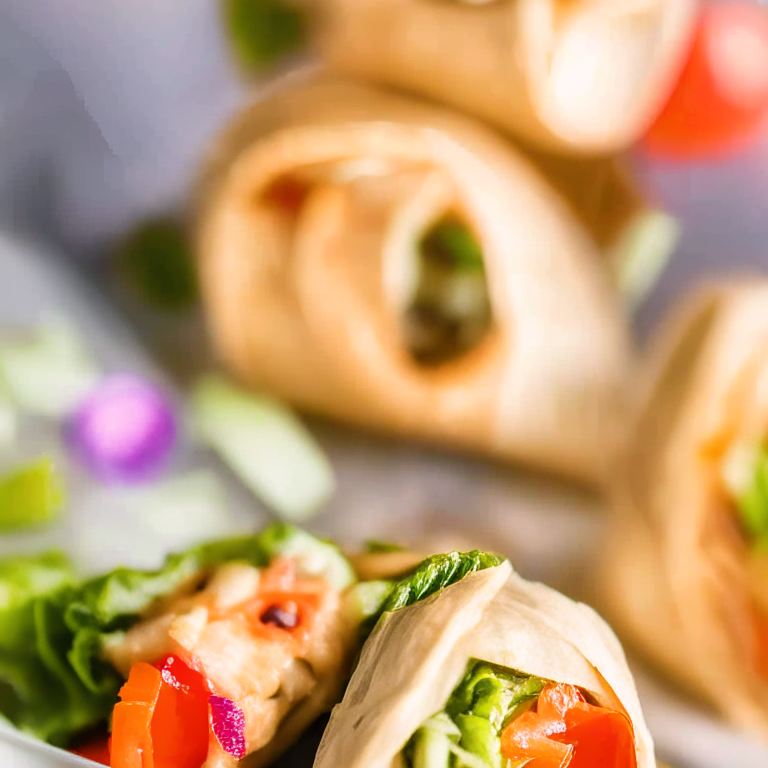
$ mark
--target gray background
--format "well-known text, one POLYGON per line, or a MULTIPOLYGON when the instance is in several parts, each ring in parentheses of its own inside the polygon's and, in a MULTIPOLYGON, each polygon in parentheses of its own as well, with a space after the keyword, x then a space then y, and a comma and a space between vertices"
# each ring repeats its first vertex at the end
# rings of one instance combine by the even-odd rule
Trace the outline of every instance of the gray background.
MULTIPOLYGON (((69 259, 93 271, 109 240, 145 214, 182 206, 193 170, 210 137, 248 95, 235 76, 217 18, 218 0, 0 0, 0 223, 53 242, 55 260, 69 259)), ((526 576, 567 581, 596 531, 593 502, 557 486, 484 464, 337 431, 322 425, 318 430, 338 469, 341 489, 331 508, 313 524, 325 531, 357 539, 410 528, 415 535, 439 526, 476 535, 480 527, 485 541, 503 541, 526 576), (548 567, 556 559, 559 573, 548 567)), ((637 158, 638 170, 647 193, 683 221, 684 236, 672 265, 636 320, 644 334, 674 297, 707 274, 768 268, 768 133, 765 138, 727 162, 710 165, 660 164, 637 158)), ((680 766, 711 768, 735 761, 744 768, 766 764, 764 755, 702 714, 683 706, 643 674, 639 681, 649 719, 663 755, 680 766)), ((54 273, 43 270, 20 280, 22 259, 12 265, 0 248, 0 309, 28 309, 43 297, 43 284, 79 306, 86 302, 54 273)), ((87 327, 104 335, 104 349, 122 357, 130 349, 106 323, 83 320, 87 327)))

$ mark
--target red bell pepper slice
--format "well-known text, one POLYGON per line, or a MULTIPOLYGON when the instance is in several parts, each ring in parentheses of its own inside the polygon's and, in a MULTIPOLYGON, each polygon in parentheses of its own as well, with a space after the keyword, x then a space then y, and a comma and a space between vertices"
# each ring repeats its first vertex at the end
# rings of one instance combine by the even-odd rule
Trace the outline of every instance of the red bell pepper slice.
POLYGON ((632 726, 628 718, 622 713, 589 704, 576 687, 564 684, 557 684, 545 687, 536 703, 536 711, 529 711, 514 720, 504 729, 501 741, 502 753, 515 767, 536 768, 636 768, 636 756, 632 726))
POLYGON ((148 664, 140 663, 134 665, 131 669, 128 680, 119 692, 121 701, 114 707, 110 768, 154 768, 152 736, 151 728, 154 711, 163 685, 160 671, 148 664))
POLYGON ((168 656, 155 665, 139 663, 132 667, 128 680, 120 692, 121 701, 114 709, 110 768, 200 768, 207 758, 209 738, 208 707, 209 690, 204 677, 175 656, 168 656))

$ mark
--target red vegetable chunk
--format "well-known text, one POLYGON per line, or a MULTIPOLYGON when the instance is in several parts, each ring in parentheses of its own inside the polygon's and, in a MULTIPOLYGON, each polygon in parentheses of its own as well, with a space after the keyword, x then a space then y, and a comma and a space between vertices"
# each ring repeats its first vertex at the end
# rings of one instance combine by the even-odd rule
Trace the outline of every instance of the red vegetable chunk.
POLYGON ((645 138, 644 145, 650 154, 680 159, 706 158, 719 156, 738 148, 751 138, 768 113, 768 10, 753 4, 729 3, 705 6, 702 11, 697 34, 688 62, 669 101, 645 138))
POLYGON ((514 766, 523 765, 527 768, 625 768, 636 768, 636 757, 633 731, 630 721, 623 713, 589 704, 575 685, 555 684, 545 688, 539 696, 535 711, 529 711, 512 721, 502 733, 502 753, 514 766))

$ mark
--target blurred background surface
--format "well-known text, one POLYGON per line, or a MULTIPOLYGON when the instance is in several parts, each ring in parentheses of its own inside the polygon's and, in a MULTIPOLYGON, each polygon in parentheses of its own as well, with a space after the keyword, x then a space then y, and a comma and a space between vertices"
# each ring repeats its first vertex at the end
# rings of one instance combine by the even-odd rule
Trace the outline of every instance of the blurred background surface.
MULTIPOLYGON (((87 276, 99 274, 115 240, 140 219, 182 208, 195 170, 211 138, 247 98, 250 87, 237 75, 215 2, 205 0, 0 0, 0 224, 49 243, 56 258, 70 261, 87 276)), ((525 575, 551 579, 557 559, 557 580, 568 582, 570 561, 587 546, 594 532, 593 499, 479 462, 460 460, 409 446, 368 440, 320 425, 321 438, 340 468, 340 494, 333 507, 317 524, 326 532, 359 539, 401 525, 422 533, 436 527, 436 510, 454 531, 477 532, 476 520, 484 519, 479 538, 495 542, 504 528, 525 575), (568 512, 576 506, 587 515, 576 519, 568 512), (533 507, 543 510, 539 517, 529 514, 533 507), (464 516, 471 505, 474 517, 464 516)), ((662 162, 639 155, 634 158, 645 192, 682 222, 683 236, 669 268, 634 320, 643 338, 665 309, 694 282, 709 275, 768 269, 768 133, 766 129, 749 147, 722 161, 707 163, 662 162)), ((717 749, 709 752, 693 743, 701 722, 684 725, 686 714, 643 680, 649 698, 660 696, 648 719, 663 735, 682 728, 691 743, 675 752, 668 737, 661 741, 664 754, 703 768, 719 764, 724 750, 737 748, 727 732, 707 723, 717 749)), ((41 300, 40 285, 57 281, 53 276, 13 279, 15 267, 0 271, 0 303, 12 290, 14 307, 35 307, 41 300)))

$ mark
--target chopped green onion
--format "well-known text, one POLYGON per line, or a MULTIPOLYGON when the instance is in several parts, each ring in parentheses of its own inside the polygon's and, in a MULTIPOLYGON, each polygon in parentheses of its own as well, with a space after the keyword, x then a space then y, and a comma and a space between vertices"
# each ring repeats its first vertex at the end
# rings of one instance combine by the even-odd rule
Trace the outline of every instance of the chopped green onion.
POLYGON ((60 511, 64 498, 62 481, 50 458, 41 458, 17 469, 0 479, 0 532, 8 532, 32 527, 53 521, 60 511))
POLYGON ((301 421, 284 405, 268 397, 246 393, 219 376, 204 377, 197 385, 192 396, 193 417, 200 437, 215 449, 242 481, 273 510, 291 520, 298 521, 307 518, 332 496, 335 486, 333 470, 326 456, 301 421))
POLYGON ((477 239, 470 229, 461 221, 452 217, 447 217, 439 222, 427 232, 421 243, 421 247, 424 253, 458 269, 472 271, 483 271, 484 267, 482 249, 477 239))
POLYGON ((297 52, 303 47, 305 40, 305 25, 301 14, 282 0, 223 0, 224 24, 239 63, 245 68, 258 71, 270 66, 283 57, 297 52))
POLYGON ((9 340, 0 342, 0 376, 4 381, 8 393, 14 402, 21 410, 40 415, 57 418, 69 414, 93 388, 101 376, 96 366, 87 354, 76 333, 69 324, 61 320, 55 321, 42 325, 27 338, 9 340))
POLYGON ((652 289, 667 266, 678 244, 681 233, 681 226, 676 219, 662 211, 649 209, 644 211, 635 217, 625 229, 614 251, 614 260, 617 282, 619 289, 631 308, 637 307, 652 289))
POLYGON ((160 309, 177 310, 186 308, 194 304, 198 297, 198 287, 191 247, 184 226, 171 219, 160 218, 144 222, 129 234, 121 246, 118 256, 118 266, 126 280, 146 303, 160 309))

